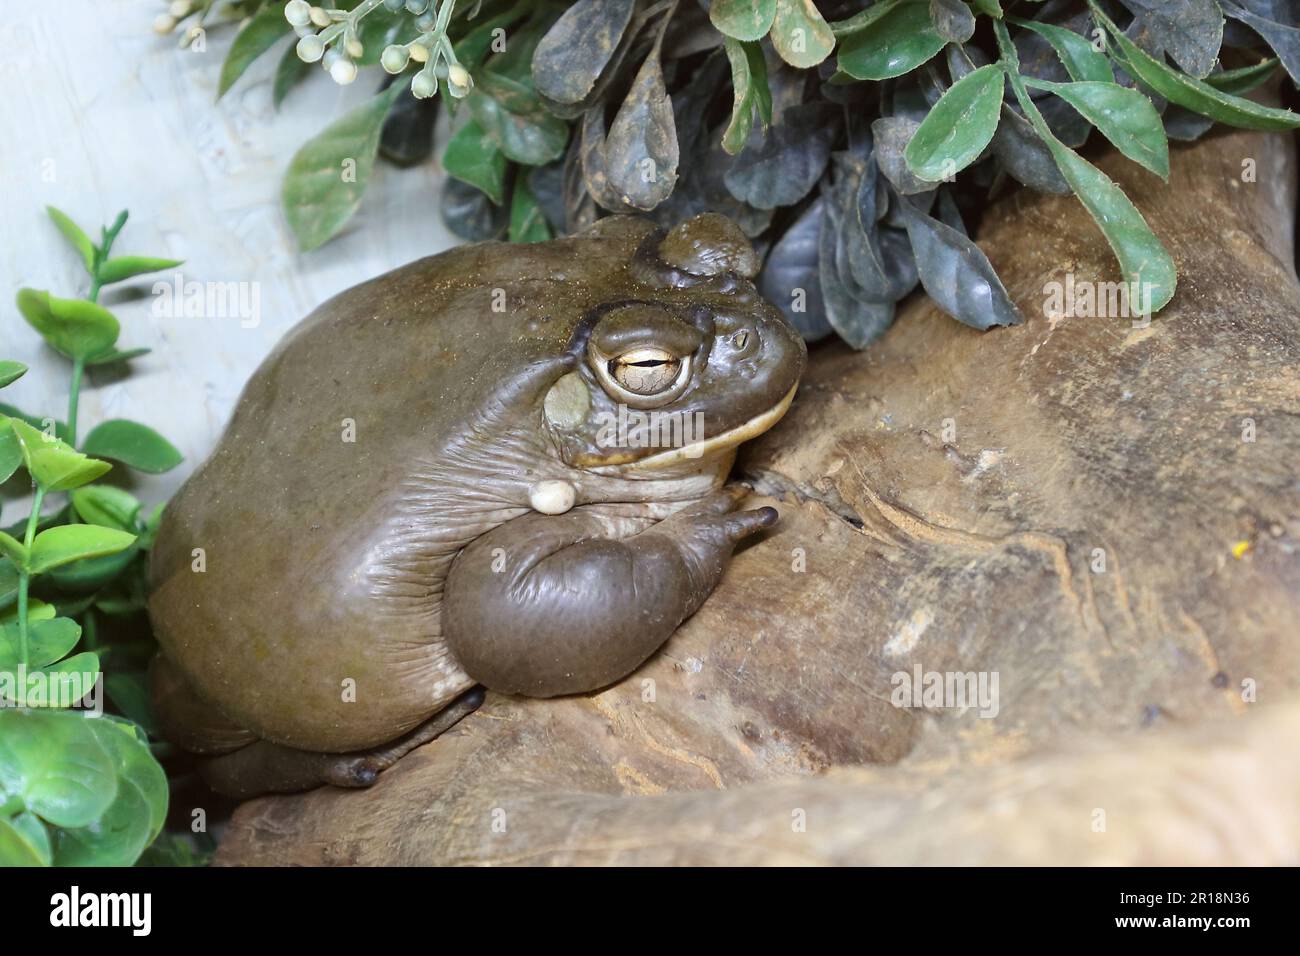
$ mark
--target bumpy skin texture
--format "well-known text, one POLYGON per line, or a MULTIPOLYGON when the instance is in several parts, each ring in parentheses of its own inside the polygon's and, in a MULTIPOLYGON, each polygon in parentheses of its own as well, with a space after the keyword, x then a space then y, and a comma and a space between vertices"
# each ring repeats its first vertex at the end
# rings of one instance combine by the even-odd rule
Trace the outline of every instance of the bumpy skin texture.
POLYGON ((678 227, 669 243, 646 221, 616 216, 573 238, 535 245, 477 244, 422 260, 340 294, 293 329, 253 376, 216 451, 169 504, 153 555, 150 612, 165 657, 155 676, 155 696, 170 735, 189 750, 220 756, 257 741, 331 755, 378 747, 414 730, 477 682, 507 692, 546 696, 594 689, 627 674, 659 646, 713 589, 736 542, 776 520, 771 509, 731 514, 737 496, 720 491, 738 443, 780 418, 802 371, 806 352, 797 335, 746 280, 754 257, 734 227, 707 216, 678 227), (690 353, 686 388, 656 411, 679 413, 703 424, 707 443, 698 457, 609 444, 605 429, 619 406, 601 377, 608 352, 666 342, 690 353), (695 231, 719 248, 711 259, 665 263, 658 249, 688 246, 695 231), (554 482, 574 492, 568 513, 539 514, 538 483, 554 482))

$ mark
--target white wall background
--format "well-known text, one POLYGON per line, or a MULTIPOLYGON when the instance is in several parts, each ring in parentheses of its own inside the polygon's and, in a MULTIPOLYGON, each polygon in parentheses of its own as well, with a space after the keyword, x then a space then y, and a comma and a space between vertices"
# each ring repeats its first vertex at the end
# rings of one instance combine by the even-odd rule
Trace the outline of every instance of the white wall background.
MULTIPOLYGON (((278 114, 271 105, 271 77, 283 45, 258 60, 219 104, 214 102, 220 67, 236 26, 209 29, 205 53, 178 48, 178 35, 157 36, 151 23, 167 4, 160 0, 0 0, 0 355, 32 366, 27 376, 0 393, 0 399, 32 414, 64 416, 69 363, 46 347, 13 306, 16 289, 26 285, 67 297, 83 296, 89 285, 79 260, 46 217, 45 203, 62 208, 97 241, 99 228, 124 207, 132 214, 113 251, 184 259, 185 279, 259 283, 261 322, 245 329, 238 318, 161 318, 152 314, 152 275, 108 289, 101 299, 123 323, 119 348, 152 347, 126 377, 105 370, 91 371, 81 402, 80 435, 105 418, 130 417, 157 428, 183 452, 187 460, 171 474, 127 483, 148 502, 168 496, 213 447, 243 384, 280 336, 311 309, 343 288, 455 243, 437 214, 442 175, 430 164, 404 171, 378 162, 362 208, 345 233, 313 253, 299 254, 277 203, 283 172, 297 148, 345 110, 374 94, 381 72, 372 68, 349 87, 338 87, 319 69, 289 95, 278 114)), ((23 509, 10 502, 0 522, 12 523, 23 509)))

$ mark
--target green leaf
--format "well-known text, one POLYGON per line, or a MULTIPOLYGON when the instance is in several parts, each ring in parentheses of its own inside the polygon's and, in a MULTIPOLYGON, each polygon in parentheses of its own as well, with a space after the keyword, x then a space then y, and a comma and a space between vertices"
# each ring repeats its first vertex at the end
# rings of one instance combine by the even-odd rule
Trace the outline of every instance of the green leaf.
POLYGON ((407 81, 398 81, 373 99, 346 114, 300 148, 291 161, 282 188, 282 202, 286 217, 303 252, 315 249, 337 233, 356 212, 371 174, 385 117, 396 98, 406 90, 407 81))
POLYGON ((999 19, 1003 18, 1003 11, 1001 6, 999 0, 971 0, 971 5, 977 10, 991 17, 999 19))
POLYGON ((1241 128, 1270 131, 1280 131, 1300 127, 1300 115, 1286 110, 1268 107, 1225 93, 1208 83, 1178 72, 1152 57, 1127 38, 1101 11, 1093 1, 1088 0, 1094 18, 1110 32, 1121 53, 1116 54, 1112 47, 1111 54, 1126 71, 1169 101, 1222 123, 1241 128))
POLYGON ((66 441, 67 435, 67 428, 66 423, 49 418, 45 418, 27 414, 14 406, 0 403, 0 415, 19 420, 40 431, 51 429, 53 434, 62 441, 66 441))
POLYGON ((46 491, 66 491, 87 484, 112 469, 110 464, 87 457, 60 440, 52 437, 17 418, 7 418, 9 425, 19 442, 26 468, 37 485, 46 491))
POLYGON ((136 256, 124 256, 111 258, 100 266, 98 274, 101 284, 111 284, 138 275, 173 268, 182 264, 184 260, 136 256))
POLYGON ((935 56, 946 42, 935 29, 926 3, 904 2, 890 9, 868 26, 841 39, 838 60, 839 69, 855 79, 881 80, 909 73, 935 56))
POLYGON ((29 551, 21 541, 4 531, 0 531, 0 549, 9 560, 20 569, 24 568, 27 564, 30 556, 29 551))
POLYGON ((46 573, 46 579, 52 582, 62 593, 79 595, 89 595, 114 582, 132 563, 141 551, 137 543, 117 553, 75 561, 46 573))
POLYGON ((165 818, 168 802, 168 789, 165 774, 148 749, 147 742, 133 725, 107 715, 92 722, 93 732, 104 752, 109 755, 118 783, 117 795, 95 826, 57 833, 54 860, 58 866, 124 866, 132 864, 160 831, 165 818))
POLYGON ((288 94, 309 72, 312 65, 298 57, 295 44, 290 44, 284 52, 277 66, 272 88, 272 99, 273 107, 278 110, 288 94))
POLYGON ((480 190, 499 206, 504 202, 504 184, 507 162, 505 155, 497 148, 475 120, 470 118, 448 142, 443 155, 443 165, 447 174, 480 190))
POLYGON ((1138 91, 1122 87, 1112 82, 1085 82, 1057 83, 1024 77, 1028 87, 1043 89, 1055 93, 1072 106, 1126 156, 1167 181, 1169 173, 1168 143, 1160 117, 1150 100, 1138 91))
POLYGON ((873 24, 903 2, 914 2, 914 0, 879 0, 858 13, 844 20, 830 23, 832 33, 838 37, 860 32, 873 24))
POLYGON ((34 540, 30 550, 29 565, 30 574, 39 574, 77 560, 116 553, 130 546, 136 539, 136 535, 115 529, 92 525, 73 524, 54 527, 39 533, 34 540))
POLYGON ((21 377, 28 371, 28 367, 23 363, 11 360, 0 360, 0 388, 7 386, 21 377))
POLYGON ((72 504, 78 516, 86 523, 126 531, 134 531, 141 506, 141 502, 128 492, 109 485, 90 485, 73 491, 71 495, 72 504))
POLYGON ((0 818, 0 866, 50 866, 52 862, 52 845, 49 833, 44 823, 33 813, 24 811, 7 820, 0 818))
POLYGON ((127 718, 135 723, 148 735, 154 737, 161 737, 161 729, 152 705, 152 698, 145 672, 112 671, 104 674, 105 688, 111 701, 127 718))
POLYGON ((522 82, 484 69, 477 77, 478 84, 466 99, 472 115, 486 136, 508 159, 527 165, 544 165, 562 156, 568 141, 569 127, 566 122, 546 111, 534 91, 522 82))
POLYGON ((83 443, 84 453, 119 461, 137 470, 152 474, 161 474, 177 466, 184 459, 179 451, 157 432, 145 425, 125 419, 113 419, 101 423, 92 430, 83 443))
POLYGON ((516 180, 512 195, 509 231, 509 241, 523 243, 546 241, 551 238, 551 232, 540 206, 528 185, 526 177, 519 176, 516 180))
POLYGON ((799 69, 810 68, 819 64, 829 56, 835 46, 835 36, 811 0, 777 0, 775 18, 770 31, 770 38, 779 56, 787 63, 799 69))
POLYGON ((0 418, 0 482, 7 481, 23 463, 22 449, 20 443, 8 423, 8 419, 0 418))
MULTIPOLYGON (((27 835, 22 832, 8 820, 0 816, 0 867, 39 867, 49 865, 50 861, 48 855, 43 856, 39 847, 33 844, 27 835)), ((20 816, 31 817, 31 814, 21 814, 20 816)), ((48 840, 45 848, 48 851, 48 840)))
POLYGON ((125 350, 119 350, 115 348, 99 354, 85 361, 87 366, 100 366, 125 361, 148 354, 152 351, 149 347, 143 347, 125 350))
POLYGON ((909 142, 904 152, 907 165, 918 178, 932 182, 946 181, 976 160, 992 139, 998 126, 1006 74, 1000 65, 992 64, 974 70, 952 85, 934 105, 909 142))
POLYGON ((120 330, 119 322, 109 311, 98 305, 84 300, 61 299, 40 290, 24 288, 17 293, 16 301, 20 311, 28 322, 49 345, 70 358, 84 359, 107 350, 116 343, 120 330))
MULTIPOLYGON (((76 646, 81 636, 81 628, 72 618, 62 617, 32 622, 29 616, 28 651, 28 668, 39 668, 62 659, 76 646)), ((0 669, 15 669, 20 661, 21 640, 18 623, 0 624, 0 669)))
POLYGON ((1177 275, 1172 259, 1136 208, 1119 187, 1102 172, 1061 143, 1053 134, 1030 97, 1020 74, 1015 49, 1002 22, 994 21, 994 30, 1012 88, 1023 111, 1049 150, 1063 177, 1097 224, 1118 259, 1124 279, 1133 290, 1138 310, 1154 313, 1166 305, 1175 291, 1177 275))
POLYGON ((1255 89, 1270 78, 1279 64, 1279 60, 1275 56, 1253 65, 1211 74, 1204 79, 1206 83, 1224 92, 1236 95, 1242 95, 1255 89))
POLYGON ((727 154, 735 155, 742 150, 751 132, 754 112, 758 112, 761 124, 765 127, 772 122, 772 100, 761 46, 755 42, 741 42, 728 38, 723 42, 730 65, 733 90, 733 107, 729 124, 723 134, 722 145, 727 154))
POLYGON ((285 17, 283 5, 272 3, 267 5, 247 22, 236 36, 228 52, 221 70, 217 96, 218 100, 228 91, 251 64, 290 31, 291 27, 285 17))
POLYGON ((118 782, 113 761, 100 744, 91 728, 96 720, 85 718, 78 712, 53 710, 32 711, 0 709, 0 802, 6 797, 19 797, 27 809, 55 826, 72 828, 88 826, 96 821, 116 799, 118 782))
POLYGON ((709 17, 715 28, 725 36, 738 41, 757 41, 766 35, 771 28, 777 13, 778 0, 713 0, 709 7, 709 17))
POLYGON ((1037 33, 1049 42, 1072 80, 1114 83, 1113 72, 1106 57, 1095 49, 1089 40, 1072 30, 1051 24, 1017 18, 1009 18, 1009 22, 1037 33))
MULTIPOLYGON (((28 605, 28 622, 51 620, 56 616, 56 610, 54 606, 33 598, 28 605)), ((15 624, 18 619, 17 608, 12 608, 0 614, 0 625, 15 624)))
POLYGON ((96 251, 95 247, 89 238, 66 214, 54 207, 47 205, 46 209, 47 213, 65 239, 73 246, 80 255, 88 273, 92 273, 96 251))

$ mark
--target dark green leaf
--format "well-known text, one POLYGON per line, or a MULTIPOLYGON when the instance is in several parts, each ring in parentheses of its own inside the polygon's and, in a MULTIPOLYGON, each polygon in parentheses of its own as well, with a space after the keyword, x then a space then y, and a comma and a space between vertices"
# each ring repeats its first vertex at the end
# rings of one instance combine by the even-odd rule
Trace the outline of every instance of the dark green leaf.
POLYGON ((890 116, 874 121, 871 128, 875 147, 874 154, 876 165, 897 191, 905 195, 911 195, 930 192, 936 188, 937 182, 922 180, 912 173, 905 159, 905 150, 921 124, 916 121, 900 116, 890 116))
POLYGON ((116 419, 103 422, 95 427, 86 438, 83 444, 83 451, 87 454, 116 460, 138 470, 153 474, 163 473, 177 466, 183 459, 179 451, 157 432, 145 425, 125 419, 116 419))
POLYGON ((472 117, 448 140, 446 149, 442 154, 442 167, 447 170, 447 176, 453 176, 481 190, 499 206, 506 200, 506 155, 495 146, 472 117))
POLYGON ((936 55, 946 42, 939 34, 930 18, 928 4, 920 2, 904 2, 891 8, 868 26, 841 39, 838 60, 839 69, 855 79, 881 80, 909 73, 936 55))
POLYGON ((371 100, 349 112, 301 147, 292 159, 282 187, 282 202, 287 219, 302 249, 307 252, 318 247, 337 233, 356 212, 371 174, 384 120, 395 99, 406 91, 407 81, 399 80, 371 100))
POLYGON ((1150 100, 1136 90, 1121 87, 1112 82, 1076 82, 1059 84, 1025 78, 1026 85, 1055 93, 1077 110, 1126 156, 1164 179, 1169 175, 1168 144, 1160 118, 1150 100))
POLYGON ((87 235, 65 214, 53 206, 46 205, 47 213, 65 239, 74 247, 81 257, 88 273, 92 272, 95 258, 95 247, 87 235))
POLYGON ((1000 65, 988 65, 975 70, 952 85, 933 107, 912 136, 904 153, 908 167, 919 179, 933 182, 948 181, 978 158, 992 139, 998 127, 1005 75, 1000 65))
POLYGON ((562 156, 568 139, 569 127, 563 120, 547 112, 529 87, 513 79, 485 70, 478 77, 479 83, 466 99, 473 116, 488 138, 509 159, 527 165, 543 165, 562 156))
POLYGON ((285 18, 283 6, 274 3, 264 6, 237 34, 228 52, 221 70, 217 96, 218 100, 226 93, 253 62, 270 48, 292 28, 285 18))
POLYGON ((1043 37, 1052 47, 1072 80, 1079 81, 1114 82, 1114 76, 1108 60, 1103 54, 1094 49, 1090 41, 1072 30, 1047 23, 1016 18, 1009 18, 1009 22, 1030 30, 1043 37))
POLYGON ((290 44, 283 53, 277 65, 272 88, 272 101, 274 108, 278 110, 290 91, 306 77, 312 66, 298 56, 295 44, 290 44))
MULTIPOLYGON (((1223 92, 1207 83, 1177 72, 1149 55, 1134 44, 1089 0, 1094 16, 1110 33, 1119 50, 1118 60, 1123 68, 1165 99, 1223 123, 1242 128, 1275 131, 1293 129, 1300 126, 1300 115, 1285 110, 1268 107, 1223 92)), ((1112 46, 1112 56, 1116 56, 1112 46)))
POLYGON ((511 242, 525 243, 546 241, 552 237, 541 208, 530 190, 526 176, 517 176, 512 194, 510 223, 508 236, 511 242))
POLYGON ((1003 24, 995 20, 994 29, 1000 50, 1008 62, 1008 74, 1018 102, 1051 152, 1062 174, 1103 233, 1119 261, 1124 280, 1131 286, 1138 309, 1145 314, 1151 314, 1166 306, 1175 291, 1177 275, 1173 260, 1124 192, 1102 172, 1061 143, 1051 132, 1031 100, 1014 58, 1014 48, 1003 24))
POLYGON ((449 176, 444 183, 440 207, 443 221, 452 233, 467 241, 479 241, 502 237, 509 223, 505 206, 495 204, 479 189, 449 176))
POLYGON ((1267 81, 1279 64, 1278 58, 1270 58, 1254 65, 1212 74, 1205 78, 1205 82, 1224 92, 1236 95, 1242 95, 1255 89, 1267 81))

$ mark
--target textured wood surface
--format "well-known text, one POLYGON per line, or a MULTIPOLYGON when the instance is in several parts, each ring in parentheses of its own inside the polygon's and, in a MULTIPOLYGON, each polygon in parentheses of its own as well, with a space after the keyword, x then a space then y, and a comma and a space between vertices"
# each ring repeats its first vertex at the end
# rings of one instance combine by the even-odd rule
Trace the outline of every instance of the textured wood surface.
POLYGON ((1175 152, 1169 186, 1111 156, 1101 165, 1130 191, 1177 260, 1182 281, 1175 302, 1146 329, 1125 318, 1077 318, 1044 310, 1044 285, 1065 277, 1114 281, 1111 253, 1075 200, 1018 193, 990 211, 981 240, 1029 321, 984 335, 958 325, 918 299, 868 355, 820 348, 790 416, 742 457, 741 468, 783 513, 776 532, 738 556, 719 590, 646 667, 601 694, 545 702, 490 698, 451 734, 413 753, 366 791, 329 790, 253 801, 240 808, 218 856, 222 863, 1080 863, 1300 862, 1300 783, 1294 751, 1300 708, 1300 290, 1293 270, 1294 158, 1290 139, 1231 133, 1175 152), (914 670, 998 674, 998 714, 892 706, 893 675, 914 670), (1258 181, 1241 181, 1242 159, 1256 160, 1258 181), (1242 441, 1245 418, 1255 421, 1255 441, 1242 441))

